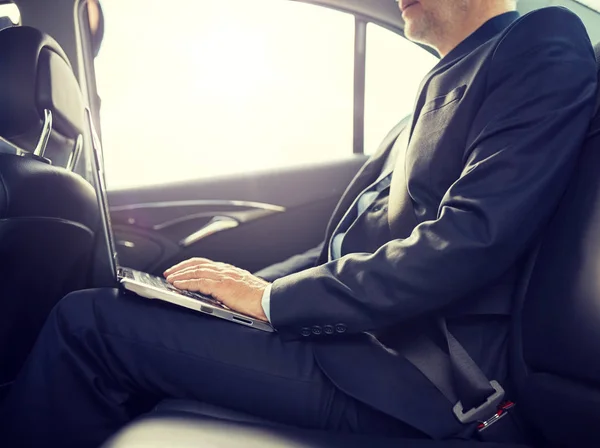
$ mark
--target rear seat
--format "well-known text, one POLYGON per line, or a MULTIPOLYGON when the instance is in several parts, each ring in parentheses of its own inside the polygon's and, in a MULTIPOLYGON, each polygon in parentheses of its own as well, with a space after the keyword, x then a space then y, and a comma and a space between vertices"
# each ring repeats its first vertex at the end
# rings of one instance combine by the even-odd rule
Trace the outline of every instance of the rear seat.
MULTIPOLYGON (((600 447, 600 113, 596 113, 583 149, 576 172, 553 220, 540 239, 539 249, 532 256, 532 263, 523 276, 523 287, 516 299, 510 369, 518 399, 516 408, 530 430, 531 447, 600 447)), ((474 447, 490 448, 511 446, 468 441, 430 441, 382 438, 319 432, 266 424, 253 417, 189 401, 174 401, 160 405, 155 413, 133 424, 105 444, 104 448, 124 448, 133 446, 190 448, 196 446, 225 448, 243 445, 249 447, 342 447, 465 448, 474 447)), ((600 79, 600 43, 596 48, 600 79)))
POLYGON ((60 47, 53 39, 30 27, 15 27, 0 30, 0 202, 0 387, 13 380, 33 344, 42 325, 53 306, 67 293, 86 286, 94 239, 94 231, 99 221, 98 207, 94 190, 83 178, 62 167, 70 161, 79 136, 85 132, 84 106, 78 83, 66 56, 60 47), (45 138, 40 138, 44 125, 51 130, 49 137, 51 145, 47 147, 45 138), (48 119, 52 116, 51 129, 48 119))
MULTIPOLYGON (((526 291, 517 304, 514 322, 511 374, 518 391, 520 409, 539 440, 540 446, 550 446, 549 441, 559 446, 600 447, 600 113, 596 112, 577 168, 556 214, 546 231, 534 264, 526 291)), ((600 43, 595 48, 600 70, 600 43)))

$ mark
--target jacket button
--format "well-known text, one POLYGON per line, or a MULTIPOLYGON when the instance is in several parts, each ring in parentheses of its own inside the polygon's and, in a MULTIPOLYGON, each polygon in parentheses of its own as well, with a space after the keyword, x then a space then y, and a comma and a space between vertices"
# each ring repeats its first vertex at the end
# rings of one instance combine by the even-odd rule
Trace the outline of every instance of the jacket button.
POLYGON ((311 335, 312 333, 310 329, 305 327, 301 330, 301 334, 303 337, 307 337, 311 335))
POLYGON ((328 335, 330 335, 334 333, 335 331, 333 326, 331 325, 325 325, 323 328, 324 333, 328 335))
POLYGON ((336 332, 340 334, 341 334, 346 332, 347 328, 345 324, 337 324, 335 327, 336 332))
POLYGON ((312 327, 312 333, 315 335, 321 335, 322 333, 322 328, 319 326, 316 325, 312 327))

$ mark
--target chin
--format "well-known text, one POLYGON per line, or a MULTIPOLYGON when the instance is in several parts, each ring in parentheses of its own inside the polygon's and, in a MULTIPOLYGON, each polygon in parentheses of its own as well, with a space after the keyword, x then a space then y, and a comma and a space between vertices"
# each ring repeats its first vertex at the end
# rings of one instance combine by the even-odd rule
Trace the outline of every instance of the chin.
POLYGON ((405 35, 409 40, 418 42, 422 42, 423 36, 423 31, 418 25, 413 22, 406 22, 404 30, 405 35))
POLYGON ((421 16, 417 17, 413 17, 405 21, 405 26, 404 31, 406 38, 412 41, 424 44, 428 44, 430 35, 434 27, 433 27, 431 22, 427 16, 421 16))

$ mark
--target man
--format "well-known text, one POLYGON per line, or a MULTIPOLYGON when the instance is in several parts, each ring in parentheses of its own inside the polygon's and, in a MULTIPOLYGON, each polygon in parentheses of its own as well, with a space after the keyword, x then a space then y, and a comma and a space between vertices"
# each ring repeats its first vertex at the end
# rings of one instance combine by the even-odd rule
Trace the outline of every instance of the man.
POLYGON ((401 353, 417 334, 441 343, 434 317, 445 316, 449 328, 487 376, 502 382, 506 375, 505 348, 511 299, 522 259, 555 208, 569 178, 591 117, 597 84, 594 54, 584 27, 576 16, 562 8, 548 8, 519 19, 512 0, 401 0, 408 38, 435 47, 443 58, 422 83, 412 119, 396 127, 350 185, 333 215, 322 252, 313 251, 254 275, 231 266, 202 259, 186 261, 164 273, 177 287, 211 294, 234 309, 271 322, 277 333, 269 334, 183 310, 103 290, 82 292, 65 298, 51 314, 25 368, 7 400, 0 421, 14 446, 96 446, 113 432, 166 397, 189 398, 255 414, 274 421, 312 428, 413 437, 451 437, 468 433, 451 412, 452 405, 401 353))

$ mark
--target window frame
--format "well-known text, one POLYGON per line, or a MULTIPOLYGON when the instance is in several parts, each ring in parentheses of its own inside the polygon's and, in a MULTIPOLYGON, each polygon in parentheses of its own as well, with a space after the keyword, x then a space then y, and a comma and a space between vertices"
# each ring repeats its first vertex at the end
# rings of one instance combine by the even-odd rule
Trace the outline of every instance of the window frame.
MULTIPOLYGON (((421 48, 438 58, 440 57, 432 48, 413 42, 406 38, 403 29, 361 14, 356 13, 352 13, 355 18, 355 45, 354 52, 355 56, 354 77, 354 121, 353 154, 364 154, 365 116, 366 74, 367 28, 370 23, 381 27, 396 34, 400 37, 421 48)), ((348 12, 347 10, 339 8, 330 8, 339 10, 343 12, 348 12)))
POLYGON ((79 44, 80 62, 83 70, 80 70, 79 81, 87 97, 89 107, 96 131, 101 142, 102 140, 102 124, 100 118, 100 99, 97 89, 96 75, 94 63, 94 57, 92 47, 92 38, 89 20, 88 7, 88 3, 92 0, 77 0, 75 6, 76 28, 78 32, 77 38, 79 44), (82 83, 81 77, 86 78, 82 83))

